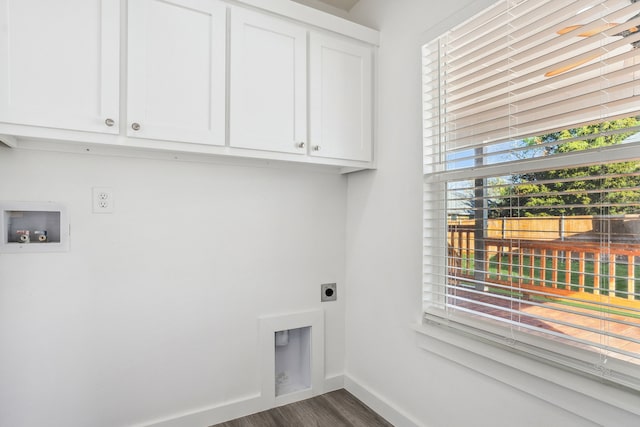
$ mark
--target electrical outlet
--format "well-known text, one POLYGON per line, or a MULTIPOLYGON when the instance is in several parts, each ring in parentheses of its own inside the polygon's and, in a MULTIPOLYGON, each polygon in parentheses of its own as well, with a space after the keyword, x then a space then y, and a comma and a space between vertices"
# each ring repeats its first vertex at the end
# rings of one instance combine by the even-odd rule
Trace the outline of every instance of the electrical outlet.
POLYGON ((114 213, 114 197, 112 188, 100 187, 94 187, 93 190, 92 204, 93 206, 93 213, 114 213))
POLYGON ((321 300, 322 302, 331 301, 336 301, 337 297, 337 284, 335 283, 328 283, 326 284, 321 284, 321 300))

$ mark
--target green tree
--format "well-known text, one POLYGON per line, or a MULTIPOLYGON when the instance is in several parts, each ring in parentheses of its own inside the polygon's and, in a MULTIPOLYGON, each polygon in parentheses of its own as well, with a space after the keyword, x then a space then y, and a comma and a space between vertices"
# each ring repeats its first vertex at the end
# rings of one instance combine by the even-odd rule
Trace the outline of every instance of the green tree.
MULTIPOLYGON (((636 203, 640 203, 640 161, 619 162, 621 163, 598 164, 582 167, 517 174, 511 175, 512 186, 500 188, 500 195, 490 202, 490 217, 536 216, 613 215, 631 213, 637 213, 636 203), (602 212, 601 204, 610 205, 606 212, 602 212)), ((628 128, 639 124, 637 118, 631 117, 562 131, 524 140, 532 151, 545 156, 581 151, 618 144, 635 132, 629 132, 606 134, 606 132, 628 128)))

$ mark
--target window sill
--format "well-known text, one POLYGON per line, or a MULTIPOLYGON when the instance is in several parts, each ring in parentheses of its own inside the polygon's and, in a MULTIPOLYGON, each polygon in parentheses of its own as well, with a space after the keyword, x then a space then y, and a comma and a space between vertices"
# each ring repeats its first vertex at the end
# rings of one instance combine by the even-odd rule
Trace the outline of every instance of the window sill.
POLYGON ((616 410, 616 421, 619 425, 636 424, 640 414, 640 394, 629 389, 619 387, 542 362, 515 350, 482 340, 446 326, 426 322, 413 326, 418 335, 418 346, 424 350, 466 367, 593 422, 603 425, 611 424, 611 410, 616 410))

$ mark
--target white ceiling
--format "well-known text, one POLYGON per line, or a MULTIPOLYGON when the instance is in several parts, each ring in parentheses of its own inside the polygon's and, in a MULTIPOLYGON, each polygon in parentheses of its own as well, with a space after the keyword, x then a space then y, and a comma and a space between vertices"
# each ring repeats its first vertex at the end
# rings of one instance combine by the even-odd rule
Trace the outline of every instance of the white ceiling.
POLYGON ((348 11, 360 0, 319 0, 322 2, 346 11, 348 11))

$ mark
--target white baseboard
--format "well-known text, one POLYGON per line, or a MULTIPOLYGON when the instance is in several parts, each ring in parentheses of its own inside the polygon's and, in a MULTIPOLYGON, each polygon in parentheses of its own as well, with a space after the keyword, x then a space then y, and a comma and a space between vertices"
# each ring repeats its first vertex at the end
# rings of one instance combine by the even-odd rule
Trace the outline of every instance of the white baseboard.
POLYGON ((326 393, 338 390, 344 388, 344 375, 340 374, 329 377, 325 378, 324 387, 324 393, 326 393))
MULTIPOLYGON (((260 393, 241 399, 224 403, 200 410, 173 416, 169 418, 152 421, 134 426, 135 427, 196 427, 209 426, 256 413, 262 411, 267 410, 272 408, 265 406, 265 402, 260 393)), ((344 388, 344 376, 340 374, 326 378, 324 382, 324 393, 344 388)), ((292 401, 302 400, 312 396, 299 395, 303 397, 292 401)))
POLYGON ((237 418, 259 412, 268 408, 263 408, 263 403, 260 394, 256 394, 246 398, 224 403, 201 410, 174 416, 163 420, 159 420, 139 425, 139 427, 197 427, 208 426, 228 421, 237 418))
POLYGON ((424 425, 403 412, 393 404, 374 391, 367 387, 361 382, 348 375, 344 375, 344 388, 396 427, 425 427, 424 425))

